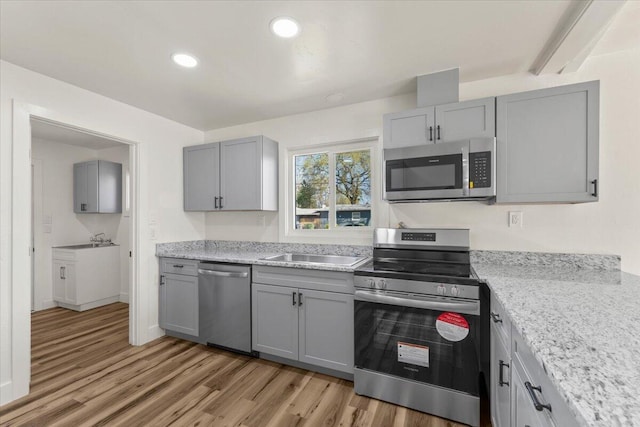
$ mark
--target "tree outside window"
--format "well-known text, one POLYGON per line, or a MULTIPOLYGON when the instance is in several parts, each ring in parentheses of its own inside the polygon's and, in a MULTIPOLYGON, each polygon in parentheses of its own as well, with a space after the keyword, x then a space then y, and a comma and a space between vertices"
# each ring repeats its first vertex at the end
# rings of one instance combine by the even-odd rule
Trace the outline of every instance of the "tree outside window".
POLYGON ((371 158, 370 149, 354 151, 333 153, 329 152, 298 155, 294 156, 295 174, 295 229, 328 229, 334 227, 346 227, 369 226, 371 219, 371 158))

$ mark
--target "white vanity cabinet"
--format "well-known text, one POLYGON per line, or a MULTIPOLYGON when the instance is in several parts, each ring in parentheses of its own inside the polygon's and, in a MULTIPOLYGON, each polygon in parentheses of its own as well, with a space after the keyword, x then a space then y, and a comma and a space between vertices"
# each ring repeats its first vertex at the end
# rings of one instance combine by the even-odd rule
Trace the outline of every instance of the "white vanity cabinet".
POLYGON ((53 300, 61 307, 78 311, 83 311, 119 301, 120 297, 120 245, 112 245, 111 246, 91 247, 79 249, 53 248, 53 269, 52 273, 53 289, 53 300))

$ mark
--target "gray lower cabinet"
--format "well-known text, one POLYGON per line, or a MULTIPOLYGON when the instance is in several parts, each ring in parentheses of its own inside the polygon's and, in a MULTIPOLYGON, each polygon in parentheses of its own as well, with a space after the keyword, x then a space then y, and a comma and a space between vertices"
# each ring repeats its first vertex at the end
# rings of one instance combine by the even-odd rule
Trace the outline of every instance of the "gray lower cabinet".
POLYGON ((491 377, 490 381, 491 415, 491 419, 493 427, 509 427, 511 424, 511 373, 511 357, 507 346, 504 342, 496 326, 491 325, 491 377))
POLYGON ((518 364, 512 373, 513 404, 512 408, 513 414, 513 422, 511 425, 515 427, 554 427, 555 423, 535 408, 531 397, 525 385, 525 381, 526 375, 518 364))
POLYGON ((74 213, 122 213, 122 164, 103 160, 95 160, 74 164, 73 174, 74 176, 74 213))
POLYGON ((252 297, 252 350, 334 370, 353 374, 354 343, 353 284, 352 274, 328 271, 292 269, 256 266, 253 272, 252 297), (323 289, 344 289, 347 293, 318 290, 323 289), (291 282, 298 283, 298 287, 285 285, 291 282), (269 283, 256 283, 256 280, 269 283), (351 286, 347 287, 350 278, 351 286))
POLYGON ((497 135, 497 203, 546 202, 564 202, 573 203, 598 201, 599 92, 599 81, 582 83, 513 94, 497 97, 496 117, 497 135))
POLYGON ((299 361, 340 371, 353 372, 354 356, 354 330, 353 326, 354 300, 353 295, 299 289, 299 361))
POLYGON ((298 318, 297 295, 298 289, 288 287, 257 284, 253 283, 252 288, 252 350, 262 352, 294 360, 298 360, 298 318))
POLYGON ((446 142, 481 137, 495 137, 495 97, 480 99, 420 108, 402 112, 386 114, 383 119, 383 144, 385 149, 407 147, 426 144, 446 142))
POLYGON ((187 147, 183 148, 184 199, 184 211, 217 211, 258 210, 274 211, 278 209, 278 143, 266 137, 262 135, 187 147))
POLYGON ((160 300, 159 309, 159 326, 166 330, 197 337, 199 333, 199 317, 197 261, 162 258, 161 263, 161 271, 159 293, 160 300))

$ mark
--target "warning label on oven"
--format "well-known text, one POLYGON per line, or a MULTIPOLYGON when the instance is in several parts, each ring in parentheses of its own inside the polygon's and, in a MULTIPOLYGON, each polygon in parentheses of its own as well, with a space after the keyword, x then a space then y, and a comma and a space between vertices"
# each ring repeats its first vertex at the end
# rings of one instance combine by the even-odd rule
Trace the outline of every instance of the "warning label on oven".
POLYGON ((429 347, 427 346, 419 345, 397 341, 398 359, 399 362, 412 364, 425 367, 429 367, 429 347))
POLYGON ((436 328, 439 334, 448 341, 457 342, 466 338, 469 333, 469 325, 467 321, 464 317, 456 313, 446 312, 437 317, 436 324, 436 328))

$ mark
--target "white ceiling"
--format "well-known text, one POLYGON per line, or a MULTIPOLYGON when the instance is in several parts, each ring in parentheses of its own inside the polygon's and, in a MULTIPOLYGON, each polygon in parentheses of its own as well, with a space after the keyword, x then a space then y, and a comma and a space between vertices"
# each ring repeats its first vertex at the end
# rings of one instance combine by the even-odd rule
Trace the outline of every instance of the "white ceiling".
POLYGON ((528 70, 558 24, 575 1, 176 1, 2 1, 0 5, 0 53, 2 59, 202 130, 210 129, 380 98, 415 91, 415 76, 459 66, 461 81, 469 81, 528 70), (301 23, 301 35, 294 39, 279 39, 269 32, 269 21, 281 15, 292 16, 301 23), (186 50, 199 58, 200 66, 194 69, 182 69, 170 62, 170 54, 186 50), (338 92, 345 96, 332 104, 325 97, 338 92))
POLYGON ((126 147, 126 145, 122 143, 95 135, 56 125, 36 120, 31 120, 31 132, 32 138, 51 142, 60 143, 88 148, 94 150, 100 150, 119 146, 126 147))

